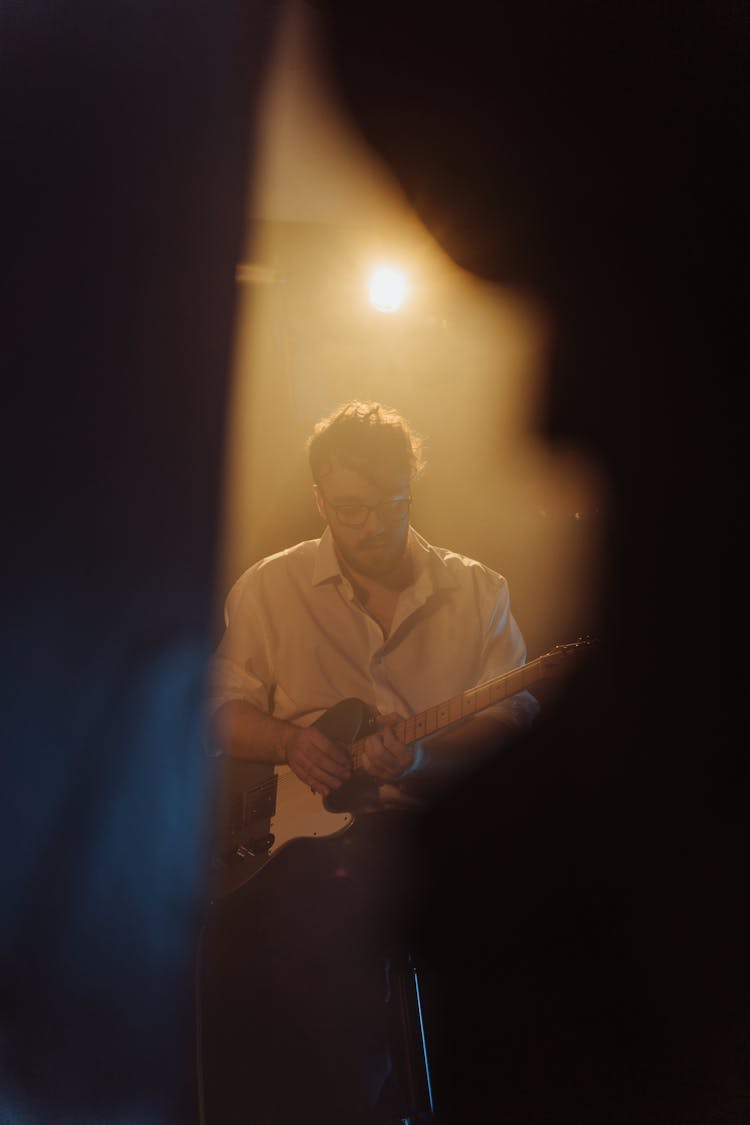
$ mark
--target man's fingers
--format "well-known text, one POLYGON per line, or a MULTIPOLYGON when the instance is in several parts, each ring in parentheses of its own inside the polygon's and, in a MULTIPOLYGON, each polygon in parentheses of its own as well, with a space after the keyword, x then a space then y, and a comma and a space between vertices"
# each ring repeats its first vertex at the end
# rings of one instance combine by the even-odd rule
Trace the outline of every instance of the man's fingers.
POLYGON ((320 765, 317 765, 310 770, 309 777, 309 782, 314 791, 321 793, 325 795, 333 789, 337 789, 347 778, 331 771, 320 765))
POLYGON ((413 755, 412 749, 404 744, 395 736, 389 727, 380 734, 385 753, 386 759, 390 764, 400 772, 410 763, 413 755))
POLYGON ((313 728, 298 728, 288 746, 286 760, 295 775, 315 793, 325 796, 349 779, 352 767, 350 756, 345 748, 334 742, 321 732, 313 728))
POLYGON ((403 717, 397 713, 394 712, 376 716, 375 726, 378 731, 389 730, 393 727, 393 725, 404 721, 403 717))
POLYGON ((332 772, 343 779, 347 779, 351 771, 351 763, 349 755, 345 749, 325 736, 316 731, 315 736, 311 741, 310 752, 315 764, 332 772))
POLYGON ((311 788, 315 792, 324 796, 336 789, 351 776, 351 767, 348 757, 338 747, 336 756, 328 752, 328 748, 322 748, 316 745, 307 747, 298 764, 297 773, 311 788))
POLYGON ((368 737, 366 747, 366 757, 370 772, 385 779, 394 779, 400 776, 411 763, 413 753, 397 739, 388 728, 368 737))
POLYGON ((401 767, 401 759, 397 752, 395 752, 383 741, 381 750, 378 756, 378 761, 382 767, 392 772, 396 770, 400 771, 401 767))

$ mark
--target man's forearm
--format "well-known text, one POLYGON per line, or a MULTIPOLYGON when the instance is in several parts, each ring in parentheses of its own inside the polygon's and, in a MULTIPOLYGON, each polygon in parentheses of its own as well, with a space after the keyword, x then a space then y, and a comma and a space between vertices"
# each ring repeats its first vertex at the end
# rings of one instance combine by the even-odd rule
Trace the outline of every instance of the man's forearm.
POLYGON ((286 762, 288 741, 293 732, 293 724, 270 716, 250 703, 240 700, 234 700, 224 704, 215 712, 210 724, 210 734, 212 745, 218 750, 231 757, 261 763, 278 765, 286 762))

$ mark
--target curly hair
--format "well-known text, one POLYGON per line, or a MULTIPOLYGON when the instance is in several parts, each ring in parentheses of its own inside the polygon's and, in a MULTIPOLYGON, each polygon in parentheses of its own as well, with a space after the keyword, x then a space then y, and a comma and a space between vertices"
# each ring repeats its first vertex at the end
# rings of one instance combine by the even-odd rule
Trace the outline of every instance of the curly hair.
POLYGON ((426 464, 423 439, 398 412, 377 402, 354 401, 339 406, 317 422, 306 444, 312 476, 316 484, 330 471, 331 461, 334 457, 344 465, 355 468, 366 476, 407 473, 410 481, 416 479, 422 472, 426 464))

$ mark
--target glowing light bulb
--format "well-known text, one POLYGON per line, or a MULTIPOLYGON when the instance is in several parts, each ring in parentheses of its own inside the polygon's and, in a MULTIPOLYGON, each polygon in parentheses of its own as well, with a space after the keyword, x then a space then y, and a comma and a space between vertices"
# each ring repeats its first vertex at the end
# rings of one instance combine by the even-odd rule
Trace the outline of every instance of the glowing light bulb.
POLYGON ((405 276, 397 270, 392 268, 383 266, 375 269, 370 278, 369 292, 371 304, 380 311, 388 313, 395 312, 401 305, 405 298, 407 289, 405 276))

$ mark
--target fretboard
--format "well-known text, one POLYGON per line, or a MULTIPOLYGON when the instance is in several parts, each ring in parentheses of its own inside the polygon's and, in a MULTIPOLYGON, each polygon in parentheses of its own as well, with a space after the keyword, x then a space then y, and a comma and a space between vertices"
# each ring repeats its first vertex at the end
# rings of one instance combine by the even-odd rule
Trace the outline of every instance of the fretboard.
MULTIPOLYGON (((547 673, 547 667, 552 659, 557 659, 560 654, 559 648, 539 657, 520 667, 485 682, 440 704, 431 707, 393 725, 393 730, 399 740, 406 745, 419 741, 512 696, 538 680, 547 673)), ((350 751, 353 767, 359 769, 366 740, 360 739, 351 744, 350 751)), ((576 646, 563 646, 571 649, 576 646)))

